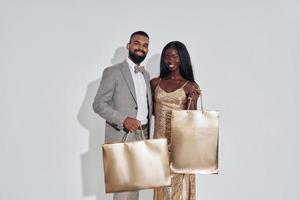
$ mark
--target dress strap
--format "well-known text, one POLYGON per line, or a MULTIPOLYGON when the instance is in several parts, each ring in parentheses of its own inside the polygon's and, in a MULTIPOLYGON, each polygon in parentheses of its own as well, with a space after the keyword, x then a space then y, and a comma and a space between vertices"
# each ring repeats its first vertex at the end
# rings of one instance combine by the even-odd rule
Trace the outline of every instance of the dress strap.
POLYGON ((187 84, 189 81, 188 79, 183 85, 181 88, 184 88, 187 84))
POLYGON ((161 79, 160 77, 157 85, 155 89, 155 92, 159 86, 161 79))

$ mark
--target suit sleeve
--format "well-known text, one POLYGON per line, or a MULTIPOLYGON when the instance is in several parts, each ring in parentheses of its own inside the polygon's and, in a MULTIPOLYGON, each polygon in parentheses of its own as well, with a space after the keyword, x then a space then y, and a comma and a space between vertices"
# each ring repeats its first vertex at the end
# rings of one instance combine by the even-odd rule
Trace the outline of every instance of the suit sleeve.
POLYGON ((110 106, 110 102, 112 101, 116 86, 116 77, 113 73, 113 69, 109 68, 106 68, 103 72, 102 79, 98 90, 93 103, 93 110, 107 121, 116 127, 116 128, 121 129, 123 128, 123 123, 126 118, 126 116, 118 111, 114 109, 110 106))

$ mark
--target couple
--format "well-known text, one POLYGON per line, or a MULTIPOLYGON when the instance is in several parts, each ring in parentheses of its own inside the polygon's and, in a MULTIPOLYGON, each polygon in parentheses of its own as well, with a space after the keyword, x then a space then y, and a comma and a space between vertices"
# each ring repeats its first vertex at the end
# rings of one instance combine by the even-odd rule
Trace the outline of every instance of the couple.
MULTIPOLYGON (((129 131, 139 134, 145 133, 145 138, 150 138, 150 127, 152 113, 155 117, 154 138, 167 138, 169 146, 170 144, 170 115, 172 109, 179 110, 187 109, 187 105, 190 100, 193 102, 189 109, 196 109, 197 101, 200 91, 198 86, 194 80, 193 72, 189 54, 184 44, 178 41, 174 41, 167 44, 162 51, 160 65, 160 76, 151 80, 149 74, 144 68, 142 63, 148 53, 149 39, 148 34, 142 31, 138 31, 131 34, 127 47, 129 53, 128 58, 121 63, 109 67, 104 70, 101 82, 93 104, 94 111, 106 120, 105 139, 105 143, 120 142, 125 134, 129 131)), ((195 183, 195 175, 181 174, 173 174, 170 187, 154 188, 154 200, 196 200, 195 194, 196 192, 195 183)), ((138 200, 138 190, 131 192, 114 193, 114 200, 138 200)), ((136 140, 134 134, 129 134, 127 141, 132 141, 136 140)))

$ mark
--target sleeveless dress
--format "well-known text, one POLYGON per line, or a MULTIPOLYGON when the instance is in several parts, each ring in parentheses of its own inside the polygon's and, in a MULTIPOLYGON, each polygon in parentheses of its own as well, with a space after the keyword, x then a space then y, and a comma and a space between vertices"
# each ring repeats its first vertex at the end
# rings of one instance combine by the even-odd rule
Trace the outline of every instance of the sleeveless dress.
MULTIPOLYGON (((187 98, 185 92, 183 88, 188 82, 188 81, 181 87, 176 90, 172 92, 167 92, 162 89, 159 85, 161 78, 154 92, 154 116, 155 114, 154 138, 167 138, 169 150, 169 154, 170 152, 171 128, 171 110, 181 110, 186 109, 187 98)), ((196 200, 195 178, 195 174, 172 174, 171 187, 160 187, 154 189, 153 200, 196 200)))

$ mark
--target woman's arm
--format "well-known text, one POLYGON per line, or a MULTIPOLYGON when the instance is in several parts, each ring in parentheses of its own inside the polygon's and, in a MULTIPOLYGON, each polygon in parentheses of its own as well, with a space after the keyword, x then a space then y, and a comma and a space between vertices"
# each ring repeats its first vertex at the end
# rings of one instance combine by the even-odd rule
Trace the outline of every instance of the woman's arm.
POLYGON ((201 93, 201 91, 198 85, 194 82, 189 82, 189 84, 187 84, 186 89, 186 91, 185 89, 188 98, 186 108, 190 110, 197 110, 197 103, 199 96, 201 93), (190 103, 190 108, 189 106, 190 103))
POLYGON ((153 116, 155 111, 154 107, 155 101, 154 94, 155 96, 155 90, 158 85, 159 81, 159 78, 155 78, 151 80, 150 83, 152 95, 152 100, 153 104, 152 109, 153 107, 152 112, 153 116))

